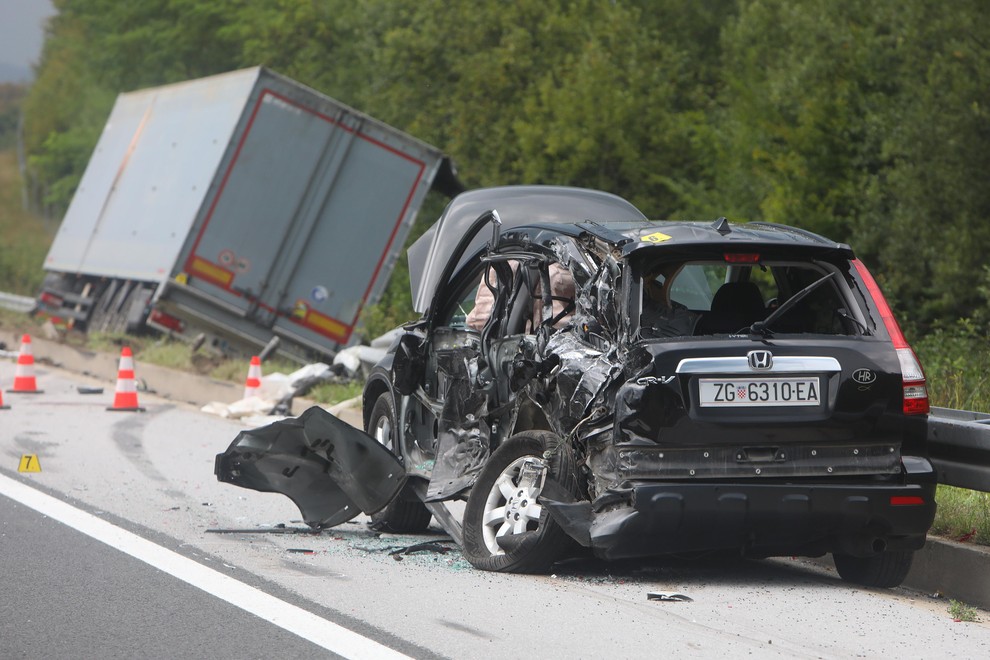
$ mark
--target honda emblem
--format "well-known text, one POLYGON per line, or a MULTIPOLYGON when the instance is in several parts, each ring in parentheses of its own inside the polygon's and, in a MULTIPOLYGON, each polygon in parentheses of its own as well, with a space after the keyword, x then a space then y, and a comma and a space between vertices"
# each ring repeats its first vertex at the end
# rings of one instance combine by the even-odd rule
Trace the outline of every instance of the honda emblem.
POLYGON ((772 368, 773 360, 772 352, 765 350, 756 350, 748 352, 747 357, 749 366, 754 370, 768 370, 772 368))

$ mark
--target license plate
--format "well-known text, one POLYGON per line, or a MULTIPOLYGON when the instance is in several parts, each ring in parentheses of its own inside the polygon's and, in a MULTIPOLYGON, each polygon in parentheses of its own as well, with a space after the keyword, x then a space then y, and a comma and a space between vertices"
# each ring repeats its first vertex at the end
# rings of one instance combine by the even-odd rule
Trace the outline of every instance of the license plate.
POLYGON ((700 398, 700 407, 749 407, 772 406, 816 406, 820 404, 820 383, 818 378, 777 378, 755 379, 717 379, 703 378, 699 380, 700 398))

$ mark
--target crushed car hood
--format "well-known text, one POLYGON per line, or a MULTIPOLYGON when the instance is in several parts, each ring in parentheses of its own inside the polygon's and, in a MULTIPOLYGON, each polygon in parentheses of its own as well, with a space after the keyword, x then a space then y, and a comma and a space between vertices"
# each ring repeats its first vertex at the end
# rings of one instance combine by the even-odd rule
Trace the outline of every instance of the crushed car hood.
POLYGON ((215 458, 215 473, 219 481, 263 492, 276 492, 286 495, 298 506, 305 522, 314 528, 330 527, 346 522, 361 512, 370 514, 387 505, 397 494, 406 479, 400 462, 372 437, 340 420, 321 408, 313 406, 297 418, 291 418, 239 433, 226 451, 215 458))
MULTIPOLYGON (((419 313, 425 313, 430 304, 449 256, 475 219, 487 210, 497 210, 502 223, 503 231, 526 224, 545 223, 553 224, 574 223, 588 220, 602 223, 642 221, 647 218, 635 206, 618 196, 600 191, 556 186, 510 186, 469 191, 456 197, 447 207, 439 220, 408 249, 410 280, 414 309, 419 313)), ((461 259, 477 251, 489 238, 489 233, 482 231, 476 235, 461 259)))

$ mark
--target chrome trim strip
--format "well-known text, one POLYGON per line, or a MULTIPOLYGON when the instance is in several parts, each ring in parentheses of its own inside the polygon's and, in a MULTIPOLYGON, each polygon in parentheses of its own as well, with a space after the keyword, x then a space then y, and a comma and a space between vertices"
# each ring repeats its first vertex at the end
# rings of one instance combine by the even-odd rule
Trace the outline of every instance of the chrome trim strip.
POLYGON ((755 370, 750 367, 746 356, 700 358, 688 358, 680 361, 675 371, 679 374, 749 374, 754 375, 787 373, 826 372, 832 373, 841 371, 841 365, 835 358, 820 356, 780 356, 774 355, 773 364, 769 370, 755 370))

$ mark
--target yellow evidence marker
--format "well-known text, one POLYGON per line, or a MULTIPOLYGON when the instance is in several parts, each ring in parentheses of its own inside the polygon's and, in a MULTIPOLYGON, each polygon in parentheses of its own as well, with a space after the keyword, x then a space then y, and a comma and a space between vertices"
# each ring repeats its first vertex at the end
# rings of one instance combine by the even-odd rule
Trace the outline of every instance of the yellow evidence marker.
POLYGON ((655 243, 659 243, 664 242, 671 239, 672 237, 661 232, 657 232, 640 237, 641 241, 655 243))
POLYGON ((40 473, 41 471, 39 460, 36 454, 25 454, 21 456, 18 472, 40 473))

